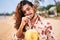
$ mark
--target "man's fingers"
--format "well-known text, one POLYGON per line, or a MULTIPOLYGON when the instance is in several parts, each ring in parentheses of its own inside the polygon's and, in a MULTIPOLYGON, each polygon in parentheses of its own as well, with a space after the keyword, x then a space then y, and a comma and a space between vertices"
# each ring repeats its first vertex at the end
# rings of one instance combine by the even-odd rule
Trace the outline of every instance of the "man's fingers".
POLYGON ((26 18, 30 19, 30 16, 26 16, 26 18))

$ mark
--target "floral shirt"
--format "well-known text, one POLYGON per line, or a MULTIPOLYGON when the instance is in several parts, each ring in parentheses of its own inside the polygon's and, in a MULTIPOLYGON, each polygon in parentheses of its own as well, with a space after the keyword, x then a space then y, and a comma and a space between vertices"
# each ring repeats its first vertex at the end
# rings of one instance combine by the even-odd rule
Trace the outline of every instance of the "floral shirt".
POLYGON ((29 26, 24 27, 27 29, 25 30, 33 29, 37 30, 37 31, 39 35, 39 40, 55 40, 54 37, 53 33, 54 34, 52 31, 52 27, 48 21, 44 19, 40 16, 37 16, 37 18, 34 24, 32 26, 30 21, 29 20, 28 25, 29 26))
POLYGON ((39 36, 39 40, 55 40, 54 37, 53 33, 54 34, 52 31, 52 27, 48 21, 44 19, 40 16, 37 16, 37 18, 34 24, 32 25, 29 19, 28 25, 25 26, 26 31, 27 30, 32 29, 34 29, 38 32, 39 36))

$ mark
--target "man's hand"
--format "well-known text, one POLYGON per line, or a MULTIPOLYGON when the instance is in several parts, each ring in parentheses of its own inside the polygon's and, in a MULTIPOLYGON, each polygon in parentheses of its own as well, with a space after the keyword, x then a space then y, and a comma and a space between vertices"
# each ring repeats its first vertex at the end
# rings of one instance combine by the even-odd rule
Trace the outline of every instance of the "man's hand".
POLYGON ((26 24, 27 24, 29 20, 29 16, 25 16, 27 17, 22 17, 21 26, 20 24, 20 29, 23 29, 26 24))
POLYGON ((26 17, 22 17, 21 25, 22 23, 25 27, 25 25, 28 21, 28 18, 26 17))
POLYGON ((20 26, 16 34, 16 35, 19 39, 22 35, 23 31, 22 31, 24 27, 26 24, 27 22, 28 24, 28 18, 26 17, 22 17, 21 25, 20 26))

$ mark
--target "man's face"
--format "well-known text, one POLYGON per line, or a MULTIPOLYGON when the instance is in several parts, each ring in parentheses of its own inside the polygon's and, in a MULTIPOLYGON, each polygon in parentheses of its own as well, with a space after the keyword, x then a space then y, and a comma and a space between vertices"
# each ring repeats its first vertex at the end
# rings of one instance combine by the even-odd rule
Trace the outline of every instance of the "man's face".
POLYGON ((35 13, 35 9, 32 5, 32 8, 31 6, 27 4, 23 6, 22 9, 23 12, 26 17, 27 15, 29 19, 32 19, 34 17, 35 13))

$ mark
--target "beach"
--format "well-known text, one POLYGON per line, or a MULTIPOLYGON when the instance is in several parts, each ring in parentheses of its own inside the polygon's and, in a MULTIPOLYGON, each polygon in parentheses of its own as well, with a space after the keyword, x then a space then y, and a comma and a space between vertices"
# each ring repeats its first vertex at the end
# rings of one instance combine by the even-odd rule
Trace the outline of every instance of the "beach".
MULTIPOLYGON (((15 19, 14 21, 14 16, 0 16, 0 40, 12 40, 13 36, 13 35, 16 31, 16 29, 14 27, 15 19)), ((51 24, 53 27, 53 31, 55 34, 54 35, 56 40, 60 40, 60 20, 58 19, 48 18, 45 20, 48 20, 51 24)))
POLYGON ((14 32, 16 32, 16 29, 14 27, 14 20, 12 16, 0 16, 0 40, 12 40, 14 32), (1 17, 2 17, 2 18, 1 19, 1 17))

